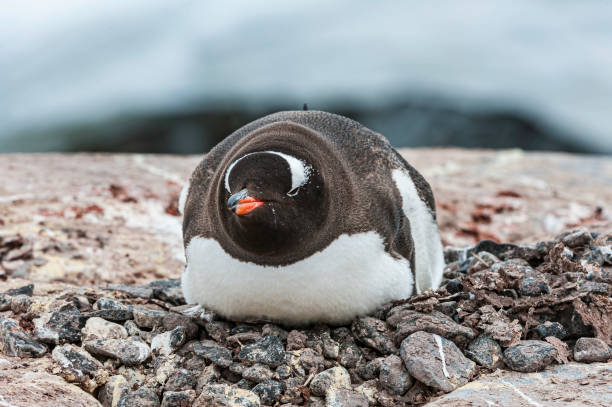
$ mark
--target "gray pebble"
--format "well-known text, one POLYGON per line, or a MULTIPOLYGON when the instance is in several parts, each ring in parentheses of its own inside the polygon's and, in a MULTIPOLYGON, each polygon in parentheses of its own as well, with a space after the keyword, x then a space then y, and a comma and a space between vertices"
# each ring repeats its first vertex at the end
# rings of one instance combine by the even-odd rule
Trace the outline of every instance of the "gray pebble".
POLYGON ((548 342, 533 340, 523 340, 517 344, 509 347, 504 351, 505 363, 513 370, 521 372, 535 372, 543 369, 554 361, 558 353, 555 347, 548 342))
POLYGON ((151 329, 157 326, 161 326, 163 318, 167 316, 169 312, 159 310, 140 308, 134 308, 133 311, 133 318, 135 323, 141 328, 146 328, 151 329))
POLYGON ((257 363, 261 363, 272 366, 277 366, 284 362, 285 358, 285 350, 281 341, 277 336, 269 335, 251 344, 244 346, 240 351, 238 357, 242 360, 257 363))
POLYGON ((396 355, 390 355, 383 359, 380 368, 379 380, 381 385, 393 394, 397 396, 401 396, 412 386, 413 382, 412 378, 406 370, 400 357, 396 355))
POLYGON ((368 407, 369 403, 367 397, 360 393, 347 389, 335 389, 326 394, 326 407, 368 407))
POLYGON ((503 355, 501 346, 489 335, 483 333, 470 343, 465 353, 466 356, 477 363, 478 365, 492 369, 498 368, 503 366, 503 355))
POLYGON ((223 406, 240 407, 258 407, 261 405, 259 396, 251 391, 234 387, 224 384, 211 384, 203 387, 199 397, 194 401, 193 407, 219 407, 223 406))
POLYGON ((0 351, 6 355, 10 356, 27 357, 41 357, 47 352, 47 348, 42 344, 33 339, 28 333, 24 332, 14 320, 7 318, 0 317, 0 351))
POLYGON ((232 365, 232 354, 227 348, 223 347, 215 342, 211 340, 204 340, 194 344, 194 353, 199 356, 210 362, 222 367, 228 367, 232 365))
POLYGON ((129 390, 129 386, 126 378, 120 375, 116 375, 110 377, 104 386, 103 385, 98 393, 98 399, 103 407, 113 407, 117 406, 120 400, 127 394, 129 390))
POLYGON ((167 356, 175 352, 178 348, 184 344, 187 338, 185 327, 179 326, 172 330, 156 335, 151 342, 151 349, 154 354, 159 355, 167 356))
POLYGON ((267 405, 273 405, 277 399, 283 392, 283 387, 281 383, 277 381, 273 380, 267 380, 258 384, 252 388, 253 393, 257 394, 260 399, 262 404, 267 405))
POLYGON ((360 317, 355 320, 352 325, 352 331, 356 338, 362 343, 383 354, 389 354, 394 352, 397 350, 389 335, 389 329, 387 325, 384 321, 370 317, 360 317))
POLYGON ((96 310, 88 314, 89 317, 95 316, 103 318, 107 320, 122 322, 133 318, 131 308, 111 298, 102 297, 95 303, 94 307, 96 310))
POLYGON ((172 371, 168 377, 164 386, 164 391, 171 391, 176 392, 186 390, 194 389, 196 386, 198 380, 198 376, 192 372, 188 370, 180 368, 172 371))
POLYGON ((149 346, 142 342, 131 339, 102 339, 84 343, 84 348, 93 354, 114 358, 119 360, 126 365, 137 365, 142 363, 150 357, 151 352, 149 346))
POLYGON ((255 365, 245 368, 242 372, 242 377, 253 382, 258 383, 273 379, 276 374, 265 365, 261 364, 253 364, 255 365))
POLYGON ((310 389, 315 396, 325 396, 329 389, 350 388, 351 382, 349 372, 344 368, 340 366, 336 366, 319 373, 313 379, 310 384, 310 389))
POLYGON ((196 395, 195 391, 191 390, 185 391, 177 391, 179 392, 172 391, 168 391, 164 392, 161 407, 190 407, 195 399, 196 395))
POLYGON ((547 321, 537 326, 534 330, 539 336, 539 337, 543 339, 547 337, 551 336, 555 337, 559 339, 564 339, 567 335, 567 331, 562 324, 558 322, 553 322, 547 321))
POLYGON ((117 406, 118 407, 159 407, 160 405, 159 397, 157 395, 153 390, 143 387, 135 391, 128 393, 123 397, 122 397, 117 406))

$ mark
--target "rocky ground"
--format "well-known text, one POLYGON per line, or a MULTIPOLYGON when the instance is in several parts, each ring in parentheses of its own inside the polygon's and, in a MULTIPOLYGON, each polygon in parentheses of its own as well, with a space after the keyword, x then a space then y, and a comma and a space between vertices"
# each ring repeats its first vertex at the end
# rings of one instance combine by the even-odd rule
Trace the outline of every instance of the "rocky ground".
POLYGON ((455 150, 411 150, 404 155, 427 175, 435 190, 447 260, 446 281, 439 290, 388 305, 372 316, 359 318, 346 326, 283 327, 266 321, 227 322, 210 311, 185 304, 177 283, 182 264, 174 199, 196 158, 133 156, 1 156, 0 161, 9 168, 0 190, 0 405, 211 406, 305 405, 354 406, 430 404, 443 406, 548 405, 612 405, 612 320, 612 230, 610 218, 610 160, 547 154, 526 155, 520 152, 470 152, 455 150), (483 238, 515 243, 498 244, 483 238))

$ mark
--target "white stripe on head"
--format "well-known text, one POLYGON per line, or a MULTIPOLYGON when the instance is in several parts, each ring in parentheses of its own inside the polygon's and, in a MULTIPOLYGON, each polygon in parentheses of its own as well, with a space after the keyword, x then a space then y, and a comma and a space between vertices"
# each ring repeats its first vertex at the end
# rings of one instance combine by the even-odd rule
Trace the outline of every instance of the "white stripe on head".
MULTIPOLYGON (((266 153, 278 155, 286 161, 290 169, 292 182, 291 189, 286 195, 292 196, 297 193, 297 189, 307 183, 312 169, 310 165, 307 164, 303 161, 290 155, 284 153, 273 151, 263 151, 257 153, 266 153)), ((248 156, 256 152, 249 153, 239 158, 230 164, 226 172, 224 180, 226 190, 231 193, 229 182, 230 174, 233 168, 239 161, 248 156)))

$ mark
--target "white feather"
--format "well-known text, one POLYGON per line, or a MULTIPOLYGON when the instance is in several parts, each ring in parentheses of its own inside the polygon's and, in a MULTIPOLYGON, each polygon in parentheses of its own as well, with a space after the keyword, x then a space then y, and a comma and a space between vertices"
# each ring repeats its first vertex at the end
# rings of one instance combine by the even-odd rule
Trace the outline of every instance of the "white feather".
POLYGON ((351 235, 341 235, 324 250, 298 262, 282 267, 268 267, 240 261, 227 254, 216 240, 194 237, 186 248, 187 266, 182 277, 182 289, 188 303, 198 303, 232 318, 263 317, 290 323, 305 323, 315 321, 335 323, 345 322, 357 315, 368 314, 387 301, 407 298, 412 294, 413 280, 409 262, 405 259, 395 259, 384 250, 383 240, 375 231, 351 235))
POLYGON ((178 207, 179 212, 184 215, 184 210, 189 190, 190 184, 188 180, 182 189, 181 192, 179 196, 178 207))
POLYGON ((440 239, 437 225, 427 205, 420 198, 411 177, 405 170, 395 169, 392 173, 392 177, 402 197, 402 210, 410 222, 411 234, 415 248, 415 271, 417 294, 429 288, 437 289, 441 283, 444 266, 443 248, 440 239))

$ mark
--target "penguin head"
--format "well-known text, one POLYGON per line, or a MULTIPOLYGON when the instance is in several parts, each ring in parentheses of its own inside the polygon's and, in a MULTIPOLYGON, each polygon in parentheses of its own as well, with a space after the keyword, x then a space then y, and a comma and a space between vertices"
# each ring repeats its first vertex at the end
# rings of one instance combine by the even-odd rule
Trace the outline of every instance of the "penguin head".
POLYGON ((230 163, 225 170, 223 182, 218 191, 218 206, 221 212, 220 220, 229 238, 241 249, 256 255, 275 256, 295 250, 306 239, 312 236, 325 223, 329 205, 323 178, 318 170, 304 158, 285 152, 271 151, 252 151, 242 155, 230 163))

